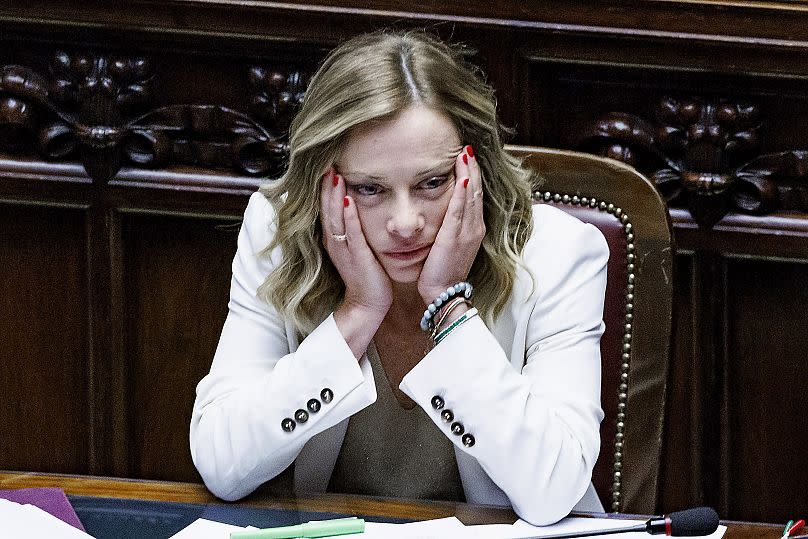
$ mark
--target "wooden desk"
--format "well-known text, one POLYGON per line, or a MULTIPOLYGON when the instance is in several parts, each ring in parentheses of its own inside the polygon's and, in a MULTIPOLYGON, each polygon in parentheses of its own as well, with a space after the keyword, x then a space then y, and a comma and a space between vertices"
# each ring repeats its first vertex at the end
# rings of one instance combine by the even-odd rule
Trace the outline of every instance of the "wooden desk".
MULTIPOLYGON (((255 507, 341 513, 362 516, 378 516, 419 520, 455 516, 466 524, 512 523, 517 518, 511 509, 450 502, 431 502, 330 494, 304 496, 292 498, 271 497, 259 493, 238 501, 239 505, 255 507)), ((18 472, 0 472, 0 489, 8 489, 42 487, 59 487, 69 495, 204 504, 226 504, 210 494, 203 484, 139 480, 98 477, 18 472)), ((782 525, 728 521, 721 521, 728 529, 724 539, 776 539, 781 536, 782 525)), ((637 518, 637 515, 608 515, 615 518, 637 518)))

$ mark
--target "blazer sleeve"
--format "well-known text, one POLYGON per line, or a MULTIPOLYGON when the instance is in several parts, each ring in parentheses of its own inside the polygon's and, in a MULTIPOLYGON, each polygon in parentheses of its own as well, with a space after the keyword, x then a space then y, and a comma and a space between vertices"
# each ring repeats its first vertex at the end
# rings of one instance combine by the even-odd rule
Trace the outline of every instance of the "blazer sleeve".
POLYGON ((330 315, 292 351, 286 325, 275 310, 257 297, 257 291, 277 260, 277 252, 268 257, 260 254, 270 242, 273 224, 273 209, 263 195, 256 193, 250 198, 238 239, 238 247, 233 263, 229 309, 210 372, 198 383, 190 428, 190 442, 193 461, 209 490, 218 497, 227 500, 240 499, 280 473, 293 462, 306 442, 314 435, 336 424, 375 401, 376 393, 371 369, 365 357, 358 363, 330 315), (293 419, 295 426, 291 432, 281 426, 285 418, 293 419), (309 417, 304 421, 294 418, 299 409, 309 417))
POLYGON ((524 341, 517 334, 507 355, 480 317, 475 317, 451 333, 402 380, 401 389, 417 402, 455 445, 477 459, 483 469, 509 499, 517 515, 534 525, 548 525, 566 516, 587 490, 599 449, 599 425, 604 415, 600 407, 600 338, 604 328, 602 318, 609 247, 598 229, 564 215, 561 229, 534 234, 525 249, 525 261, 536 277, 536 288, 511 308, 528 321, 524 341), (455 418, 445 423, 431 403, 433 396, 441 396, 445 409, 451 409, 455 418), (474 445, 466 446, 461 435, 452 434, 451 422, 461 423, 465 433, 474 436, 474 445), (523 353, 524 365, 520 372, 515 364, 520 364, 523 353), (508 356, 516 358, 512 365, 508 356))

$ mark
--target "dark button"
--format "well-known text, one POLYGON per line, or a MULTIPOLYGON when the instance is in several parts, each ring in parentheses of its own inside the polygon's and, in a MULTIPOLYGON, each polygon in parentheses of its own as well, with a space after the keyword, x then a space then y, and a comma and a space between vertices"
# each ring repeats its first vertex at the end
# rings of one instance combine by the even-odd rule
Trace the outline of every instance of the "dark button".
POLYGON ((439 396, 438 397, 437 395, 432 397, 431 402, 433 408, 437 410, 439 410, 443 408, 445 403, 443 399, 439 396))
POLYGON ((302 409, 298 409, 295 413, 295 419, 300 423, 304 423, 308 421, 309 415, 306 411, 302 409))
POLYGON ((451 422, 454 418, 453 412, 449 409, 447 409, 441 412, 441 418, 442 418, 444 422, 451 422))
POLYGON ((281 425, 282 429, 286 432, 291 432, 295 429, 296 425, 295 421, 290 418, 286 418, 282 420, 281 425))
POLYGON ((475 444, 475 440, 474 436, 468 433, 464 435, 463 435, 461 440, 462 440, 463 445, 467 447, 471 447, 475 444))
POLYGON ((321 392, 320 394, 322 402, 326 404, 330 403, 333 399, 334 395, 332 390, 328 388, 324 388, 321 392))
POLYGON ((451 425, 451 430, 454 435, 459 435, 463 434, 464 430, 462 423, 458 422, 456 422, 451 425))
POLYGON ((316 399, 310 399, 307 403, 307 407, 310 412, 315 413, 319 412, 321 408, 321 403, 316 399))

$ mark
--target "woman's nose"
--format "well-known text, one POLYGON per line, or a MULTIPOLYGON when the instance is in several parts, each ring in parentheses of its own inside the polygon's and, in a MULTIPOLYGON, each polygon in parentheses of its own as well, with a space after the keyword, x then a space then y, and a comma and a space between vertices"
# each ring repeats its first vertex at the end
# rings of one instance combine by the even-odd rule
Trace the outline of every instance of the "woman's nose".
POLYGON ((410 238, 417 234, 424 227, 424 218, 421 209, 409 199, 397 200, 387 223, 387 229, 389 233, 404 238, 410 238))

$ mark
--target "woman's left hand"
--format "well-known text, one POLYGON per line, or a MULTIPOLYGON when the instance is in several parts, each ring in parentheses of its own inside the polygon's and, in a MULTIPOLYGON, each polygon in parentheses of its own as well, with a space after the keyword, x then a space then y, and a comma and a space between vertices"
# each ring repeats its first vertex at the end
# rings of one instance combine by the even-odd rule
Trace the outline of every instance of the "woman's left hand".
POLYGON ((466 146, 456 159, 455 168, 456 181, 450 202, 441 226, 420 274, 418 281, 418 290, 425 304, 429 304, 448 287, 466 279, 478 252, 486 231, 483 215, 483 198, 481 172, 471 146, 466 146))

